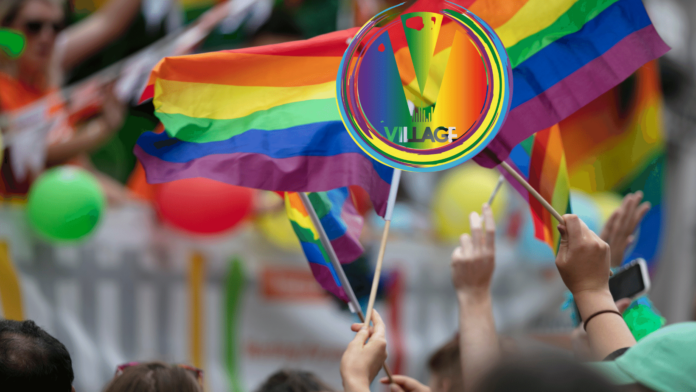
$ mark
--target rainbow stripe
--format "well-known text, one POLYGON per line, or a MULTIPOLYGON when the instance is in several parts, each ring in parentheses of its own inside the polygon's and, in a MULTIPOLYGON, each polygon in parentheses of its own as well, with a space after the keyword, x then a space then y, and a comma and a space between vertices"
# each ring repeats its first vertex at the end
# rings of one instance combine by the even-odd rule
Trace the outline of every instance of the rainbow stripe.
MULTIPOLYGON (((186 177, 202 176, 233 184, 263 189, 287 191, 324 191, 352 184, 361 186, 369 192, 378 213, 384 213, 392 171, 370 159, 352 140, 341 122, 335 101, 334 85, 341 58, 357 28, 319 36, 310 40, 260 47, 163 59, 154 70, 143 98, 154 97, 155 112, 165 125, 170 136, 145 134, 138 142, 135 151, 146 170, 149 182, 164 182, 186 177)), ((493 167, 508 156, 513 147, 540 130, 551 127, 627 78, 642 65, 666 53, 668 49, 655 30, 640 0, 520 0, 503 2, 494 0, 461 0, 460 4, 467 7, 493 27, 508 50, 513 68, 514 91, 508 120, 486 149, 474 159, 483 166, 493 167)), ((428 99, 428 85, 440 86, 451 45, 446 38, 449 30, 454 40, 453 28, 443 23, 430 68, 430 76, 440 82, 426 84, 422 95, 412 65, 410 74, 401 66, 410 63, 407 40, 394 37, 392 43, 403 84, 412 92, 410 99, 428 99)), ((427 11, 432 5, 444 5, 444 1, 420 0, 408 12, 427 11)))
POLYGON ((626 261, 642 256, 652 267, 658 259, 663 229, 663 203, 665 148, 663 125, 663 102, 658 65, 655 60, 642 67, 627 81, 603 95, 561 123, 560 127, 564 144, 574 148, 566 152, 571 185, 588 193, 610 191, 624 193, 642 190, 645 195, 645 200, 651 202, 652 208, 641 223, 635 247, 626 256, 626 261), (632 99, 618 106, 622 95, 630 95, 632 99), (621 94, 621 90, 626 90, 631 94, 621 94))
POLYGON ((393 170, 372 160, 354 143, 344 128, 335 101, 335 77, 347 40, 355 31, 341 31, 309 40, 270 46, 189 56, 166 58, 155 68, 146 94, 155 94, 154 104, 158 115, 166 127, 168 134, 145 133, 138 141, 135 153, 144 165, 149 183, 169 182, 180 178, 205 177, 241 186, 276 191, 313 192, 326 191, 350 185, 359 185, 369 192, 378 214, 384 214, 393 170))
MULTIPOLYGON (((341 263, 351 263, 363 253, 363 249, 358 240, 363 222, 362 218, 356 211, 351 200, 348 188, 340 188, 328 192, 310 193, 308 196, 335 251, 341 263)), ((293 228, 300 242, 313 274, 320 285, 326 290, 347 302, 349 301, 336 272, 329 259, 327 251, 321 243, 318 231, 314 226, 298 194, 293 192, 285 192, 285 199, 286 210, 293 228)))
MULTIPOLYGON (((555 126, 539 132, 524 141, 513 149, 506 161, 511 166, 527 179, 530 185, 561 214, 570 213, 570 184, 561 134, 559 126, 555 126)), ((534 222, 535 232, 535 237, 545 242, 557 253, 560 242, 560 234, 556 228, 559 223, 552 215, 513 178, 504 170, 500 169, 514 188, 528 201, 534 222)))

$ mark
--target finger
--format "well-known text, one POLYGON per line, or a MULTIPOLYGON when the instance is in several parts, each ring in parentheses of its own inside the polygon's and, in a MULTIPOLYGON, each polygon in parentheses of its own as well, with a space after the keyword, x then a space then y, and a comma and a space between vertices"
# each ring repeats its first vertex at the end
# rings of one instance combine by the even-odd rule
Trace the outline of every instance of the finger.
POLYGON ((482 225, 480 215, 476 212, 472 212, 469 218, 473 249, 474 254, 476 254, 481 250, 483 238, 482 233, 482 225))
POLYGON ((619 223, 620 232, 624 234, 631 231, 631 223, 633 219, 633 216, 640 199, 642 199, 642 193, 640 194, 630 194, 625 197, 625 203, 623 206, 623 214, 619 223))
POLYGON ((633 222, 632 220, 631 225, 632 229, 631 232, 635 231, 635 229, 640 223, 651 208, 651 203, 649 202, 644 202, 637 207, 633 215, 633 222))
MULTIPOLYGON (((364 324, 362 323, 354 323, 351 325, 351 329, 353 332, 357 332, 361 329, 364 324)), ((370 327, 368 331, 369 332, 371 333, 373 329, 373 327, 370 327)))
POLYGON ((349 347, 362 348, 369 337, 369 332, 367 328, 363 327, 358 331, 356 335, 353 339, 349 344, 349 347))
POLYGON ((460 237, 461 251, 461 256, 465 259, 470 258, 473 254, 473 248, 472 239, 470 235, 468 234, 464 234, 460 237))
POLYGON ((372 320, 374 324, 374 331, 372 335, 372 339, 386 339, 385 325, 381 317, 377 311, 373 309, 373 313, 372 320))
POLYGON ((486 250, 492 252, 495 248, 495 222, 492 210, 488 204, 483 204, 483 216, 485 228, 485 242, 486 250))
POLYGON ((565 227, 567 234, 567 241, 570 246, 574 239, 579 239, 583 234, 583 224, 577 215, 571 214, 567 214, 563 216, 565 223, 565 227))
POLYGON ((614 235, 615 235, 617 223, 619 219, 620 213, 620 208, 612 213, 610 217, 607 221, 602 231, 601 237, 605 240, 609 242, 612 240, 614 235))
POLYGON ((390 390, 390 392, 404 392, 404 390, 400 385, 393 383, 395 384, 390 384, 389 388, 390 390))
POLYGON ((615 303, 620 313, 623 314, 628 308, 631 305, 632 301, 628 298, 624 298, 622 299, 621 299, 615 303))
MULTIPOLYGON (((401 375, 393 375, 392 377, 394 384, 397 384, 407 391, 411 391, 420 389, 419 387, 423 385, 413 378, 401 375)), ((389 383, 386 377, 381 380, 381 382, 386 384, 389 383), (385 379, 388 382, 384 382, 385 379)))

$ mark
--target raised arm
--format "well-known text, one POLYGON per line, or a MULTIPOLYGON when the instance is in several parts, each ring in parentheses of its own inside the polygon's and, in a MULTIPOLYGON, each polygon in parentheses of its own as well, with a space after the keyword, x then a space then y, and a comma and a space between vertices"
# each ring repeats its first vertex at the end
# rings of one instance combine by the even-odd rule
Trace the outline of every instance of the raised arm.
POLYGON ((634 240, 633 234, 640 223, 651 207, 650 202, 641 202, 644 194, 640 191, 624 196, 622 204, 617 210, 615 210, 607 221, 599 237, 610 245, 611 251, 611 263, 612 267, 619 267, 622 263, 626 249, 634 240))
POLYGON ((561 243, 556 260, 556 265, 565 284, 573 295, 588 335, 590 346, 595 359, 603 359, 613 352, 623 348, 630 347, 635 344, 635 340, 614 302, 608 286, 611 254, 609 245, 594 233, 575 215, 564 215, 565 225, 558 225, 561 233, 561 243))
POLYGON ((480 216, 475 212, 470 215, 471 235, 463 234, 460 239, 460 247, 456 248, 452 256, 452 277, 459 303, 460 321, 460 340, 462 369, 465 387, 465 391, 472 391, 479 379, 498 358, 500 354, 500 349, 493 316, 490 289, 491 280, 495 265, 495 226, 492 212, 489 206, 484 205, 483 210, 485 229, 484 234, 480 216))
POLYGON ((64 50, 61 61, 62 70, 69 70, 92 55, 125 32, 138 12, 142 0, 111 0, 96 12, 84 20, 68 28, 65 32, 64 50))

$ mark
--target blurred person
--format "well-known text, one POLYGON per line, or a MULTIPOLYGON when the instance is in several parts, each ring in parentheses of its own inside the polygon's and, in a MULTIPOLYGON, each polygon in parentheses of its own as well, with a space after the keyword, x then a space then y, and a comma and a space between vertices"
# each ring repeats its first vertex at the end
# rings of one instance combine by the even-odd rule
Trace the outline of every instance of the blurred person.
MULTIPOLYGON (((73 67, 86 59, 123 33, 139 10, 140 0, 111 0, 88 18, 63 30, 65 19, 62 0, 1 0, 0 5, 0 26, 21 31, 26 37, 25 52, 15 61, 0 55, 0 113, 21 109, 57 91, 62 83, 63 75, 73 67)), ((87 168, 91 166, 84 154, 95 150, 107 142, 120 128, 124 120, 125 108, 108 89, 104 94, 101 114, 78 127, 65 121, 53 127, 49 135, 46 156, 47 166, 61 164, 81 156, 80 163, 87 168)), ((0 185, 0 195, 25 197, 31 183, 30 179, 16 179, 10 167, 12 151, 7 151, 2 167, 2 181, 0 185)), ((108 196, 116 196, 124 191, 116 182, 102 175, 100 179, 108 196)))
POLYGON ((203 392, 202 381, 202 371, 195 368, 183 365, 171 365, 160 362, 150 362, 146 363, 130 363, 119 366, 114 377, 107 385, 104 389, 104 392, 203 392))
POLYGON ((271 375, 255 392, 334 392, 334 389, 329 386, 313 373, 299 370, 281 370, 271 375))
POLYGON ((345 392, 366 392, 370 391, 370 385, 383 366, 387 358, 387 346, 385 328, 384 322, 377 311, 374 309, 371 318, 374 326, 369 328, 363 324, 354 324, 350 327, 354 332, 359 325, 356 336, 349 344, 342 357, 340 365, 340 372, 342 379, 345 392))
POLYGON ((0 390, 7 392, 29 391, 66 392, 74 391, 72 384, 74 377, 71 358, 65 346, 31 321, 0 320, 0 390))
MULTIPOLYGON (((428 361, 428 369, 430 373, 429 385, 427 386, 412 378, 406 376, 398 375, 393 375, 393 383, 390 388, 392 392, 455 392, 463 390, 463 384, 462 369, 460 360, 459 337, 455 336, 435 351, 430 357, 428 361)), ((380 380, 381 383, 389 385, 389 378, 385 377, 380 380)))
POLYGON ((504 359, 483 376, 480 382, 476 387, 476 392, 584 392, 588 391, 597 392, 616 392, 620 390, 595 372, 576 362, 561 356, 528 356, 522 357, 518 356, 504 359))
POLYGON ((671 325, 663 328, 645 337, 632 347, 617 353, 613 361, 605 361, 593 364, 594 368, 602 372, 617 384, 629 386, 628 390, 637 392, 644 391, 669 392, 696 391, 696 322, 685 322, 671 325))

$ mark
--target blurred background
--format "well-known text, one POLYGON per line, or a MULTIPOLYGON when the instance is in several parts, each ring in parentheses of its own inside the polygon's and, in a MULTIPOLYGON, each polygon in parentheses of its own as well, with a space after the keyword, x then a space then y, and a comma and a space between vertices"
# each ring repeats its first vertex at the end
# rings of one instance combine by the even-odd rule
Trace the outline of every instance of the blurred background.
MULTIPOLYGON (((108 197, 97 223, 85 233, 50 231, 28 213, 26 196, 4 192, 0 213, 1 258, 0 289, 3 317, 32 319, 66 344, 72 356, 78 390, 99 390, 112 376, 117 364, 155 359, 191 363, 205 370, 207 390, 251 391, 279 367, 311 369, 336 387, 341 386, 337 363, 352 335, 348 326, 357 319, 342 302, 328 295, 315 281, 277 195, 200 179, 150 186, 132 151, 140 134, 158 128, 152 102, 137 103, 150 69, 164 56, 231 49, 304 39, 359 25, 397 1, 361 0, 235 0, 236 6, 211 12, 220 0, 143 0, 123 34, 75 65, 63 78, 64 94, 74 106, 90 113, 90 104, 106 106, 104 95, 114 93, 123 103, 124 123, 79 164, 100 175, 98 184, 108 197), (107 94, 101 87, 107 83, 113 87, 107 94)), ((646 258, 652 277, 651 300, 668 323, 696 319, 696 118, 692 109, 696 103, 696 2, 685 0, 643 0, 654 24, 672 50, 560 124, 572 186, 571 207, 597 233, 626 193, 641 190, 652 205, 625 260, 646 258), (583 140, 602 133, 602 140, 586 148, 583 140)), ((457 309, 449 274, 449 258, 460 234, 468 230, 467 216, 488 200, 500 174, 471 163, 439 173, 404 173, 394 216, 376 308, 386 317, 391 370, 424 379, 427 354, 452 337, 457 327, 457 309)), ((552 251, 535 237, 528 204, 506 183, 493 204, 498 227, 498 252, 493 292, 496 326, 503 333, 534 346, 566 334, 575 326, 552 251)), ((361 239, 366 254, 344 268, 360 301, 367 302, 383 221, 373 211, 366 193, 353 188, 352 199, 366 220, 361 239)), ((18 137, 2 123, 6 148, 3 171, 12 169, 14 178, 38 175, 31 162, 43 159, 42 145, 30 137, 18 137)), ((106 7, 107 0, 69 0, 64 5, 69 27, 106 7)), ((32 186, 45 183, 44 189, 31 189, 43 214, 53 209, 62 196, 51 193, 51 178, 46 176, 32 186)), ((32 130, 47 128, 40 114, 34 113, 14 122, 32 130)))

